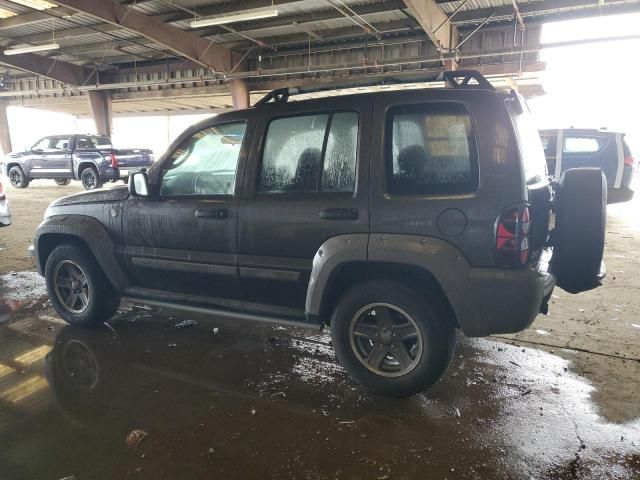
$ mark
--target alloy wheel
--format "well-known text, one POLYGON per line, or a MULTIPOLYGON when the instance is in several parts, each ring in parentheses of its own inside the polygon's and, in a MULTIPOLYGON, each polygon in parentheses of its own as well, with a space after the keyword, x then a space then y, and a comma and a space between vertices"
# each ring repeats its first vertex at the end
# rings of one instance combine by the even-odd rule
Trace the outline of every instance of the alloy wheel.
POLYGON ((91 170, 85 170, 82 175, 82 182, 85 189, 89 190, 95 188, 97 184, 97 179, 95 173, 91 170))
POLYGON ((377 303, 367 305, 359 310, 354 316, 351 322, 349 331, 351 348, 358 360, 369 370, 378 375, 389 377, 399 377, 407 374, 415 368, 423 354, 423 343, 417 323, 409 314, 400 308, 391 304, 377 303))
POLYGON ((55 293, 59 301, 65 309, 74 314, 79 314, 83 312, 88 308, 89 302, 90 288, 87 277, 83 270, 75 263, 69 260, 64 260, 57 265, 54 274, 54 287, 55 293))
POLYGON ((16 170, 12 170, 11 172, 10 170, 9 176, 10 182, 14 187, 19 188, 22 183, 22 178, 20 172, 16 170))

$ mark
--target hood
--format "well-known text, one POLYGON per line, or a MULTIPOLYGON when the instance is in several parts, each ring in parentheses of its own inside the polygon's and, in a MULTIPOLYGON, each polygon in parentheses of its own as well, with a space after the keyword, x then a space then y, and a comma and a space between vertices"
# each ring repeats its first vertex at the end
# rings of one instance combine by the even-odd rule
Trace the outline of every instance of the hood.
POLYGON ((76 194, 61 198, 53 202, 49 207, 93 203, 104 203, 120 201, 127 199, 129 195, 128 188, 125 186, 120 186, 115 188, 91 191, 76 194))

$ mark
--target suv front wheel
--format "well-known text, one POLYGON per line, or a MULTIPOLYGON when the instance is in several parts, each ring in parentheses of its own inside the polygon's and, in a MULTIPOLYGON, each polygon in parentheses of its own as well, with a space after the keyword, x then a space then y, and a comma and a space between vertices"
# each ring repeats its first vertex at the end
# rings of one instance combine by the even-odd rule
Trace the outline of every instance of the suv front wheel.
POLYGON ((104 323, 114 315, 120 303, 120 297, 112 286, 91 254, 81 247, 71 244, 64 244, 55 248, 48 257, 45 268, 45 278, 50 300, 58 314, 66 321, 71 324, 85 326, 95 326, 104 323))
POLYGON ((332 343, 339 361, 351 376, 359 383, 373 392, 400 397, 414 394, 426 389, 436 382, 450 363, 455 343, 455 329, 436 303, 423 294, 400 283, 388 281, 369 281, 351 289, 342 297, 332 316, 331 325, 332 343))
POLYGON ((27 188, 29 184, 29 180, 24 173, 21 167, 17 166, 14 166, 9 169, 8 175, 11 185, 16 188, 27 188))

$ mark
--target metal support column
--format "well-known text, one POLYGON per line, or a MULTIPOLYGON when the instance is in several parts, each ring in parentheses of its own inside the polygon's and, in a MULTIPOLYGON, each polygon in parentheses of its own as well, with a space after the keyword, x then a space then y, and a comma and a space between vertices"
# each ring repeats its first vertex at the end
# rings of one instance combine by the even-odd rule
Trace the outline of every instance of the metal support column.
POLYGON ((94 121, 96 126, 96 130, 99 135, 103 135, 110 136, 112 128, 112 106, 111 91, 89 91, 88 94, 89 103, 94 121))
POLYGON ((235 110, 244 109, 249 108, 250 104, 250 100, 249 91, 248 85, 246 81, 242 79, 235 79, 231 81, 231 90, 233 106, 235 110))
POLYGON ((9 154, 12 150, 11 140, 9 127, 7 113, 8 102, 4 100, 0 100, 0 152, 3 155, 9 154))

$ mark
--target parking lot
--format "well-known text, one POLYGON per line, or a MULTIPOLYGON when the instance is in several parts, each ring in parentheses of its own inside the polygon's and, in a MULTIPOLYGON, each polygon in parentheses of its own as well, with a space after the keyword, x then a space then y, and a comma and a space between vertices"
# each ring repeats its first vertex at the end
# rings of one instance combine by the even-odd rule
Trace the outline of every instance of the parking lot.
POLYGON ((640 125, 637 120, 640 37, 640 0, 0 0, 0 480, 291 480, 640 480, 640 125))
POLYGON ((640 477, 640 404, 637 400, 640 369, 640 295, 638 202, 609 207, 605 261, 609 269, 605 287, 575 296, 556 290, 547 316, 539 316, 532 327, 519 334, 476 339, 459 338, 452 365, 433 389, 404 401, 366 394, 354 384, 337 364, 326 333, 235 322, 229 320, 123 304, 111 328, 88 330, 65 326, 48 303, 42 282, 23 255, 40 215, 24 216, 20 212, 41 210, 58 196, 79 190, 76 186, 60 187, 41 180, 25 190, 9 189, 15 220, 13 228, 0 230, 0 241, 10 262, 3 263, 2 280, 7 297, 23 301, 23 308, 11 322, 0 326, 0 378, 2 462, 2 478, 162 478, 255 478, 426 478, 465 478, 632 479, 640 477), (127 447, 126 438, 136 428, 147 434, 138 446, 127 447))

